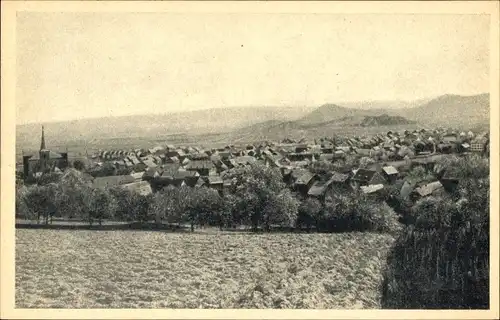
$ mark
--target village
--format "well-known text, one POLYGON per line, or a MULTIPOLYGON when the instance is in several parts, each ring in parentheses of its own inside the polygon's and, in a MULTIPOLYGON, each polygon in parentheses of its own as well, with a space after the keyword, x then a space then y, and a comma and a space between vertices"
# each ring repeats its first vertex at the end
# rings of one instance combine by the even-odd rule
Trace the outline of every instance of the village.
POLYGON ((413 201, 441 192, 452 191, 458 182, 457 178, 446 173, 446 168, 434 165, 449 155, 464 155, 472 153, 489 156, 489 134, 485 132, 458 131, 450 129, 418 130, 379 134, 369 137, 344 137, 322 138, 311 141, 304 139, 296 141, 287 138, 277 143, 265 142, 237 146, 229 145, 222 148, 204 148, 193 146, 185 147, 166 144, 148 149, 122 150, 101 150, 83 160, 69 161, 67 152, 57 153, 46 149, 43 127, 39 155, 23 157, 23 165, 17 168, 27 185, 48 173, 61 175, 67 167, 74 167, 84 172, 94 187, 101 189, 119 187, 145 195, 157 192, 169 186, 207 187, 217 190, 221 197, 233 183, 230 177, 234 169, 256 164, 279 169, 286 185, 301 199, 311 197, 323 201, 328 189, 360 190, 366 194, 375 194, 389 185, 397 186, 403 199, 410 197, 413 201), (413 183, 404 180, 408 172, 418 166, 433 174, 436 180, 413 183))

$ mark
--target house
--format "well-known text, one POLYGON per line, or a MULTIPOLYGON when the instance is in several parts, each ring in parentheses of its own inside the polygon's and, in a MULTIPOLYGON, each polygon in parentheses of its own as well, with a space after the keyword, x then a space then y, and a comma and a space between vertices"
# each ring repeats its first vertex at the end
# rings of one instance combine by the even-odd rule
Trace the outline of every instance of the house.
POLYGON ((180 163, 180 161, 178 157, 177 156, 174 156, 170 157, 166 157, 165 162, 166 163, 180 163))
POLYGON ((311 197, 315 198, 321 201, 325 201, 325 196, 327 192, 331 188, 333 183, 333 179, 331 177, 329 180, 325 181, 315 181, 312 185, 307 193, 308 196, 311 197))
POLYGON ((224 182, 221 176, 217 175, 213 176, 210 176, 206 179, 208 179, 208 186, 216 190, 221 194, 223 192, 224 186, 224 182))
POLYGON ((458 146, 458 151, 462 153, 465 153, 470 151, 470 144, 466 142, 463 143, 458 146))
POLYGON ((328 162, 332 162, 334 158, 334 154, 332 153, 324 153, 319 155, 319 161, 328 162))
POLYGON ((333 186, 337 187, 335 188, 348 189, 349 187, 349 183, 350 175, 348 174, 337 172, 334 171, 332 175, 329 180, 331 180, 333 186))
POLYGON ((121 187, 122 187, 127 190, 132 192, 136 192, 144 196, 148 195, 152 193, 152 189, 150 184, 146 181, 138 181, 140 182, 135 182, 122 185, 121 187))
POLYGON ((457 144, 451 143, 441 143, 436 146, 437 151, 444 154, 449 154, 457 151, 457 144))
POLYGON ((144 171, 140 172, 133 172, 130 174, 134 179, 136 181, 140 181, 142 180, 145 173, 144 171))
POLYGON ((444 188, 440 181, 436 181, 424 185, 417 188, 413 190, 413 191, 410 195, 411 200, 415 202, 416 201, 423 198, 428 196, 441 194, 444 190, 444 188))
POLYGON ((157 166, 157 165, 152 158, 144 158, 143 160, 142 158, 142 163, 148 168, 156 168, 157 166))
POLYGON ((374 194, 380 191, 384 188, 384 185, 382 184, 373 184, 366 186, 362 186, 360 187, 361 191, 365 194, 374 194))
POLYGON ((209 160, 210 158, 207 153, 203 152, 197 152, 199 153, 194 153, 189 155, 189 159, 193 161, 196 161, 209 160))
POLYGON ((357 188, 357 187, 370 185, 375 184, 384 184, 387 182, 386 181, 382 175, 378 172, 374 170, 360 169, 358 169, 354 175, 351 180, 353 187, 357 188))
POLYGON ((192 160, 185 166, 186 170, 191 171, 195 171, 197 172, 202 176, 216 175, 216 168, 213 162, 209 160, 192 160))
POLYGON ((401 199, 406 200, 407 200, 413 191, 415 186, 415 184, 408 182, 410 181, 405 181, 400 189, 400 195, 401 199))
POLYGON ((458 138, 456 134, 451 133, 443 136, 442 141, 445 143, 454 143, 458 142, 458 138))
POLYGON ((102 189, 114 187, 122 185, 136 182, 136 181, 133 176, 127 175, 123 175, 121 176, 115 176, 97 177, 94 179, 92 183, 93 187, 102 189))
POLYGON ((470 143, 470 151, 475 152, 481 153, 485 151, 486 147, 486 145, 488 142, 489 141, 485 138, 479 137, 481 138, 476 139, 470 143))
POLYGON ((200 174, 196 171, 177 171, 173 176, 172 183, 174 186, 178 186, 186 185, 192 187, 193 187, 197 184, 200 177, 200 174))
POLYGON ((460 179, 454 174, 453 174, 451 170, 446 169, 439 179, 439 180, 443 186, 444 189, 448 192, 452 193, 456 191, 458 187, 460 179))
POLYGON ((390 182, 390 183, 394 183, 397 179, 399 175, 399 171, 393 166, 385 166, 383 167, 382 168, 382 173, 386 180, 390 182))
POLYGON ((305 195, 309 190, 313 183, 317 180, 318 180, 318 176, 314 174, 307 170, 297 170, 295 176, 292 175, 294 179, 293 189, 305 195))
POLYGON ((302 153, 307 151, 308 150, 308 146, 305 144, 300 144, 295 146, 295 153, 302 153))
POLYGON ((234 160, 235 166, 243 166, 251 164, 255 162, 256 162, 256 158, 255 158, 251 156, 238 156, 231 160, 234 160))
POLYGON ((157 169, 158 168, 148 168, 144 173, 142 177, 142 179, 146 181, 150 181, 156 178, 160 175, 157 169))
POLYGON ((312 160, 314 156, 312 153, 308 152, 304 152, 300 153, 289 153, 288 156, 287 156, 290 161, 297 161, 312 160))
POLYGON ((372 149, 362 148, 358 148, 354 150, 359 156, 366 157, 371 157, 372 153, 372 149))

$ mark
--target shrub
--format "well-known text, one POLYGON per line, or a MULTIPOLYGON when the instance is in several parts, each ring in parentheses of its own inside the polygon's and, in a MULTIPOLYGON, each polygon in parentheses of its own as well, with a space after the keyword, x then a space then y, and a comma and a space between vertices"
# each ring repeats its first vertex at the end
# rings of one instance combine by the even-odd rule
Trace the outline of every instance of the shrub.
POLYGON ((332 199, 324 208, 325 213, 323 222, 324 228, 329 231, 378 231, 382 232, 391 231, 398 227, 397 215, 393 210, 382 201, 380 201, 375 198, 357 191, 352 193, 346 192, 330 192, 328 196, 332 199))
POLYGON ((323 210, 322 205, 317 199, 311 198, 307 198, 300 203, 298 210, 298 214, 296 226, 300 228, 305 225, 309 230, 314 224, 317 228, 322 218, 321 216, 322 210, 323 210))
POLYGON ((451 170, 457 170, 456 174, 462 177, 459 186, 460 201, 454 202, 448 198, 434 197, 418 201, 412 209, 412 222, 399 237, 388 259, 387 270, 384 275, 383 298, 382 302, 384 308, 454 308, 489 308, 489 179, 484 177, 488 164, 476 156, 462 159, 456 158, 447 164, 451 170))

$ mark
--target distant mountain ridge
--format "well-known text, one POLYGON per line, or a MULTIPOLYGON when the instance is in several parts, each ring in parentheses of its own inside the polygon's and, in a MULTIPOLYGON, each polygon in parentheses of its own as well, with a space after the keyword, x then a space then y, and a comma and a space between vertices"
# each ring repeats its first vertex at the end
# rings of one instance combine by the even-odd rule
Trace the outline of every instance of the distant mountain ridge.
MULTIPOLYGON (((219 135, 219 139, 272 139, 293 135, 302 137, 327 134, 340 130, 347 132, 354 132, 372 128, 400 125, 448 126, 446 127, 465 126, 471 127, 489 124, 489 108, 490 98, 488 93, 472 96, 444 95, 431 99, 418 100, 414 102, 389 101, 349 103, 363 108, 349 108, 336 104, 324 104, 317 108, 303 107, 241 107, 209 109, 158 115, 148 115, 86 119, 50 123, 45 126, 46 144, 60 146, 90 144, 97 140, 111 140, 116 137, 120 141, 128 140, 132 141, 141 140, 161 141, 174 134, 183 134, 200 139, 219 135), (421 105, 403 108, 404 105, 414 105, 422 102, 421 105), (385 105, 390 108, 378 108, 385 105)), ((27 124, 16 126, 16 144, 18 148, 38 148, 41 124, 27 124)))

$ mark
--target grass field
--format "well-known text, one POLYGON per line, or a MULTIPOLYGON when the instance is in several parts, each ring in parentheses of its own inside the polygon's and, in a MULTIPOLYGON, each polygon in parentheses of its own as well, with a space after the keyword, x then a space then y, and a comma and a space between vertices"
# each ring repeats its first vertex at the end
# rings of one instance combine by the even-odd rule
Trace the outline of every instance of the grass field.
POLYGON ((33 230, 17 229, 16 234, 16 308, 309 308, 380 308, 382 271, 387 252, 393 241, 392 236, 366 233, 324 234, 248 234, 244 233, 182 234, 148 231, 99 231, 33 230))

